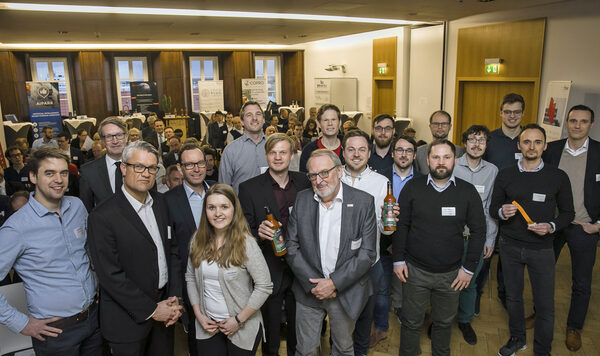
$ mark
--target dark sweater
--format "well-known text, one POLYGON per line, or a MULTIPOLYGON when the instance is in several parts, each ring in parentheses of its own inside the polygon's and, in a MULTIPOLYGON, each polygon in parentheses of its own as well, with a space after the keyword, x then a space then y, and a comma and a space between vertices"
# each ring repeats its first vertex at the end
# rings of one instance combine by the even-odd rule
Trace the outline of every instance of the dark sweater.
POLYGON ((534 223, 554 223, 556 230, 560 230, 568 226, 574 218, 574 211, 572 193, 569 178, 565 172, 557 168, 546 165, 538 172, 520 172, 517 164, 500 170, 496 178, 489 211, 492 217, 498 219, 500 235, 509 243, 522 247, 534 249, 553 248, 554 233, 541 236, 527 229, 527 223, 518 211, 516 215, 506 220, 500 219, 499 210, 503 204, 509 204, 515 201, 519 203, 534 223), (558 215, 555 214, 558 207, 558 215))
POLYGON ((400 212, 396 235, 393 240, 393 251, 394 261, 406 261, 424 270, 435 273, 449 272, 460 267, 464 249, 463 231, 466 224, 469 228, 470 236, 464 268, 474 273, 484 246, 486 230, 486 224, 482 202, 474 186, 463 180, 455 177, 456 185, 452 184, 442 192, 437 192, 431 184, 427 184, 427 176, 421 176, 410 180, 403 189, 399 197, 400 212))

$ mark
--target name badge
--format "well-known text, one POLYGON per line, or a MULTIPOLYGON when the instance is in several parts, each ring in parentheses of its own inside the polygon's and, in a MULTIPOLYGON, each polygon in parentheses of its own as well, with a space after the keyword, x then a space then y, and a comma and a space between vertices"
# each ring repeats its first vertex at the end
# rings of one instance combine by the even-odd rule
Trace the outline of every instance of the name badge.
POLYGON ((167 226, 167 236, 168 240, 171 240, 171 226, 167 226))
POLYGON ((223 130, 222 133, 225 134, 229 132, 227 130, 223 130))
POLYGON ((78 160, 78 156, 73 156, 72 159, 74 160, 78 160))
POLYGON ((596 174, 596 182, 600 182, 600 174, 596 174))
POLYGON ((293 206, 291 206, 287 209, 289 210, 289 214, 291 215, 293 208, 293 206))
POLYGON ((545 194, 533 193, 532 200, 536 202, 545 202, 546 195, 545 194))
POLYGON ((351 250, 355 250, 359 248, 361 246, 362 242, 362 238, 359 239, 354 241, 351 241, 351 250))
POLYGON ((479 194, 484 194, 485 190, 485 186, 483 185, 474 185, 476 189, 479 194))
POLYGON ((77 239, 84 237, 84 229, 81 227, 76 227, 78 228, 74 229, 74 233, 77 239))
POLYGON ((456 216, 456 208, 454 207, 442 207, 441 210, 441 215, 444 216, 456 216))
POLYGON ((28 182, 28 177, 21 177, 21 181, 24 182, 28 182))
POLYGON ((515 153, 515 160, 518 160, 522 158, 522 153, 515 153))

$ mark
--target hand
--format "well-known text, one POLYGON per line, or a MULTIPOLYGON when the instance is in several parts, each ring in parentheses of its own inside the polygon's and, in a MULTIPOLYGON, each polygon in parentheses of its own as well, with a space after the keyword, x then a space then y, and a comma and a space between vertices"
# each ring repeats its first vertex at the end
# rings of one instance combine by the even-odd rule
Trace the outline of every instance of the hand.
POLYGON ((240 326, 237 322, 234 317, 230 317, 218 323, 219 329, 219 331, 228 336, 233 334, 239 330, 240 326))
POLYGON ((183 307, 181 298, 175 297, 177 296, 172 296, 166 300, 168 305, 172 310, 176 311, 175 315, 165 323, 165 326, 168 327, 174 324, 178 319, 182 315, 184 307, 183 307))
POLYGON ((200 313, 196 315, 196 318, 200 324, 203 329, 207 332, 211 334, 215 333, 219 331, 219 324, 215 321, 200 313))
POLYGON ((37 319, 29 315, 29 320, 25 327, 20 333, 27 336, 33 337, 41 341, 45 341, 44 336, 57 337, 63 330, 56 328, 46 325, 62 318, 58 317, 55 317, 47 319, 37 319))
POLYGON ((331 279, 319 278, 314 278, 308 279, 310 283, 318 284, 310 292, 318 298, 316 299, 322 300, 328 298, 335 298, 334 294, 336 291, 336 287, 331 279))
POLYGON ((600 226, 597 224, 588 223, 584 223, 577 221, 575 221, 572 223, 581 225, 584 231, 589 234, 597 234, 600 230, 600 226))
POLYGON ((543 236, 551 232, 552 230, 552 226, 548 223, 536 223, 536 224, 528 226, 528 230, 532 231, 541 236, 543 236))
POLYGON ((393 268, 394 272, 399 279, 403 282, 406 283, 406 279, 408 278, 408 271, 406 263, 398 265, 394 265, 393 268))
MULTIPOLYGON (((396 217, 399 216, 400 212, 399 204, 397 203, 395 203, 393 207, 393 216, 395 217, 395 221, 397 222, 400 220, 396 217)), ((381 209, 383 213, 384 211, 384 207, 382 204, 381 209)))
POLYGON ((507 219, 515 215, 518 209, 516 205, 512 204, 503 204, 502 207, 502 215, 507 219))
POLYGON ((472 275, 465 272, 463 268, 460 268, 458 274, 456 278, 451 285, 451 286, 455 291, 462 290, 468 286, 472 278, 472 275))
POLYGON ((273 229, 273 225, 270 221, 266 220, 264 220, 259 226, 258 231, 258 235, 261 239, 266 240, 272 241, 274 233, 273 229))
POLYGON ((484 246, 484 253, 483 258, 486 259, 490 258, 492 255, 494 251, 494 248, 492 247, 484 246))
POLYGON ((167 323, 172 319, 175 318, 175 321, 180 315, 180 311, 177 317, 178 311, 174 309, 168 304, 172 304, 172 302, 169 302, 169 299, 157 303, 157 307, 152 317, 154 320, 167 323))

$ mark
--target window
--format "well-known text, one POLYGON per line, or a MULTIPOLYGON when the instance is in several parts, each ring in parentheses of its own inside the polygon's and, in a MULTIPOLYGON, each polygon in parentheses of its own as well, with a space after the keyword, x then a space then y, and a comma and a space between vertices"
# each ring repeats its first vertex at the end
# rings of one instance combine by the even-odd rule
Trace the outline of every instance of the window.
POLYGON ((199 88, 198 83, 201 81, 212 81, 219 80, 218 57, 214 56, 209 57, 189 57, 191 87, 192 103, 192 111, 197 112, 201 111, 199 100, 199 88))
POLYGON ((144 57, 115 57, 116 82, 118 86, 118 92, 117 90, 119 110, 130 111, 132 110, 130 82, 139 81, 148 81, 147 59, 144 57))
POLYGON ((67 62, 67 58, 63 57, 57 58, 31 58, 30 62, 31 66, 32 76, 32 81, 58 81, 59 89, 59 97, 61 116, 69 116, 69 112, 73 112, 70 87, 69 74, 67 62))
POLYGON ((267 79, 268 96, 268 100, 276 102, 281 105, 281 79, 280 56, 255 56, 255 78, 267 79))

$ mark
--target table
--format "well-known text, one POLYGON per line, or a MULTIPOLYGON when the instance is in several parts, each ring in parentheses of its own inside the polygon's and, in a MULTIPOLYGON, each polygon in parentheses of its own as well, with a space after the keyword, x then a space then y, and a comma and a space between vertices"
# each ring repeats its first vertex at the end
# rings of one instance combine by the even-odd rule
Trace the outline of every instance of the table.
POLYGON ((16 138, 23 138, 27 139, 31 129, 34 125, 30 122, 25 122, 13 123, 9 121, 4 121, 3 124, 4 125, 5 139, 7 147, 15 144, 16 138))
POLYGON ((183 134, 183 139, 187 138, 188 129, 187 124, 188 126, 188 120, 190 120, 190 117, 188 116, 183 117, 181 116, 167 117, 171 115, 166 115, 164 118, 165 122, 165 126, 169 126, 171 127, 175 130, 179 129, 182 130, 183 134))
POLYGON ((87 131, 88 135, 90 135, 92 129, 96 124, 96 118, 89 117, 81 119, 64 119, 63 124, 72 137, 73 138, 77 135, 78 131, 82 129, 87 131))
POLYGON ((279 112, 283 109, 286 109, 291 112, 296 113, 300 110, 304 110, 304 107, 299 106, 297 107, 284 106, 280 106, 278 110, 279 112))

